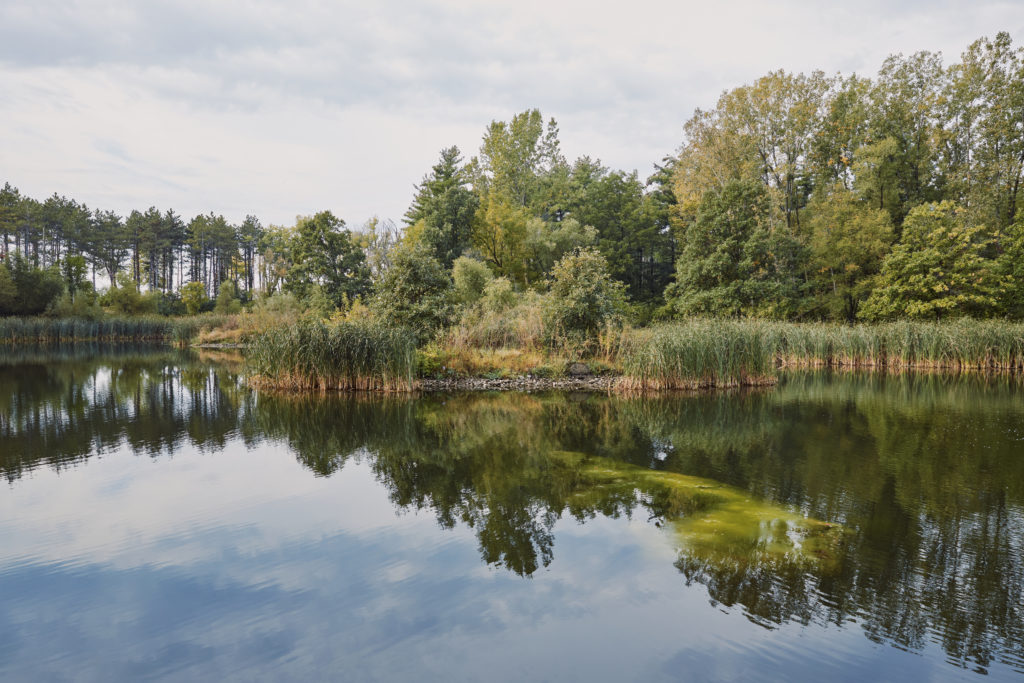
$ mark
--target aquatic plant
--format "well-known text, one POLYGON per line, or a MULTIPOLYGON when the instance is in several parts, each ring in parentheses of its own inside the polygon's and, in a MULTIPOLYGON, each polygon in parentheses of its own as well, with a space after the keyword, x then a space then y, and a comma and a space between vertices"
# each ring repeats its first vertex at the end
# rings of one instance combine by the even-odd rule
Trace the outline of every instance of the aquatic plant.
POLYGON ((666 324, 633 331, 623 343, 619 354, 625 377, 620 386, 629 389, 667 389, 740 386, 772 383, 775 378, 775 336, 772 324, 758 321, 727 321, 698 319, 682 323, 666 324))
POLYGON ((619 359, 625 374, 622 389, 665 389, 738 386, 773 383, 780 367, 868 368, 900 371, 930 369, 958 371, 974 370, 1012 372, 1024 370, 1024 324, 1001 321, 964 319, 947 322, 904 321, 869 325, 848 325, 824 323, 783 323, 754 320, 726 320, 696 319, 631 331, 619 350, 619 359))
POLYGON ((175 342, 184 346, 195 334, 201 325, 211 322, 187 318, 140 317, 113 317, 96 320, 79 318, 8 317, 0 319, 0 344, 18 344, 61 343, 91 341, 124 342, 155 341, 175 342))
POLYGON ((252 338, 246 359, 252 373, 252 382, 254 386, 290 390, 362 390, 407 391, 412 389, 415 366, 416 337, 410 330, 373 321, 343 321, 332 323, 317 321, 304 321, 292 326, 272 328, 252 338))

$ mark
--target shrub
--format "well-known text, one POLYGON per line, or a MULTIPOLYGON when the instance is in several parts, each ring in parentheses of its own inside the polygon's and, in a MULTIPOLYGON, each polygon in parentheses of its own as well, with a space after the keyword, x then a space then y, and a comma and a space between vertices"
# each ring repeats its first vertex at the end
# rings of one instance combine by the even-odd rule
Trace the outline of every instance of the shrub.
POLYGON ((391 266, 376 283, 375 291, 370 303, 371 310, 382 320, 411 329, 421 342, 432 338, 438 330, 451 322, 454 313, 453 290, 452 282, 447 273, 425 245, 418 243, 403 243, 393 253, 391 266))
POLYGON ((486 264, 478 260, 466 256, 462 256, 454 260, 453 268, 454 292, 456 300, 463 304, 474 304, 484 295, 485 287, 494 280, 494 275, 486 264))
POLYGON ((208 300, 205 285, 200 282, 189 282, 181 287, 181 299, 184 304, 189 315, 196 315, 201 311, 203 306, 208 300))
POLYGON ((544 308, 546 330, 550 341, 562 338, 575 342, 588 343, 596 339, 601 330, 610 325, 621 323, 626 301, 624 284, 611 279, 606 259, 596 249, 587 248, 576 250, 563 258, 554 266, 548 292, 545 297, 544 308))
POLYGON ((131 279, 127 274, 123 273, 118 276, 116 285, 112 285, 100 298, 100 303, 105 307, 109 308, 113 313, 132 316, 150 314, 156 313, 157 300, 152 297, 145 297, 140 293, 138 284, 131 279))
POLYGON ((518 297, 510 281, 504 277, 499 277, 487 283, 482 293, 481 306, 484 312, 495 314, 504 312, 512 308, 516 305, 518 297))
POLYGON ((233 282, 229 281, 225 281, 220 284, 214 310, 216 314, 223 315, 238 314, 241 310, 241 303, 237 295, 237 289, 233 282))

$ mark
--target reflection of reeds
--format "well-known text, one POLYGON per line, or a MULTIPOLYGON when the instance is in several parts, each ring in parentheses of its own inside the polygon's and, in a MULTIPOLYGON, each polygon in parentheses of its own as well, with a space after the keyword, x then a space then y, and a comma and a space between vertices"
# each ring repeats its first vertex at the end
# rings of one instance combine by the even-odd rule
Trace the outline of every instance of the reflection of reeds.
POLYGON ((252 381, 255 386, 289 390, 358 390, 411 391, 415 366, 415 336, 407 330, 371 322, 343 322, 328 324, 321 322, 304 322, 293 326, 273 328, 255 336, 250 344, 247 359, 253 372, 252 381))
POLYGON ((946 323, 900 322, 875 325, 800 324, 757 321, 692 320, 633 331, 622 348, 621 360, 626 376, 619 389, 632 390, 720 387, 767 384, 775 381, 777 367, 869 368, 891 371, 918 370, 1019 372, 1024 369, 1024 324, 995 321, 960 320, 946 323))

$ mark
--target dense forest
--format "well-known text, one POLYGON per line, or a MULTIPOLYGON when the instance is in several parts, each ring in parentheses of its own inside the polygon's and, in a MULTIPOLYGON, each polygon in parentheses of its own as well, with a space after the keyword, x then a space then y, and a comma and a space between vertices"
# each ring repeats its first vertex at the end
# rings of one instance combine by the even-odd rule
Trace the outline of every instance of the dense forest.
POLYGON ((478 154, 466 160, 456 147, 448 147, 418 185, 401 228, 375 219, 354 231, 329 211, 298 219, 294 226, 265 226, 253 215, 236 225, 213 213, 186 218, 154 206, 123 217, 56 194, 42 201, 25 196, 8 182, 0 192, 0 314, 101 315, 103 309, 126 313, 186 314, 211 309, 237 310, 246 301, 278 294, 319 310, 344 312, 355 306, 429 335, 456 321, 460 311, 477 304, 500 312, 539 295, 586 303, 585 308, 561 311, 563 325, 588 330, 615 315, 638 322, 689 316, 754 317, 800 321, 870 321, 901 318, 1024 317, 1024 216, 1019 207, 1024 164, 1024 52, 1002 33, 976 41, 948 67, 934 52, 890 56, 875 76, 773 73, 723 93, 712 109, 696 111, 686 124, 680 149, 660 161, 651 177, 610 169, 587 155, 570 162, 562 154, 557 123, 533 109, 487 126, 478 154))

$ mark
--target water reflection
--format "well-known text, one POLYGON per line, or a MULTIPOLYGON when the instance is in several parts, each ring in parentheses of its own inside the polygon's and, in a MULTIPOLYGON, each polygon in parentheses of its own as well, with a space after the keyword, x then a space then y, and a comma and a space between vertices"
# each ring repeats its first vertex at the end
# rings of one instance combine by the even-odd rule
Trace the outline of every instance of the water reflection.
POLYGON ((145 352, 125 347, 101 356, 80 347, 53 355, 8 357, 0 369, 0 469, 13 486, 36 467, 63 469, 119 448, 151 456, 173 453, 184 444, 215 452, 228 443, 283 443, 315 476, 328 477, 351 466, 366 466, 399 510, 428 512, 442 528, 471 527, 483 562, 528 577, 554 562, 559 519, 639 518, 668 529, 678 550, 676 565, 684 580, 704 586, 713 601, 771 629, 791 624, 860 629, 869 639, 918 652, 938 644, 951 664, 987 672, 997 663, 1024 670, 1024 444, 1022 391, 1015 381, 984 378, 799 375, 768 391, 644 399, 565 394, 432 396, 413 399, 340 396, 300 398, 250 394, 232 364, 210 362, 184 352, 145 352))

